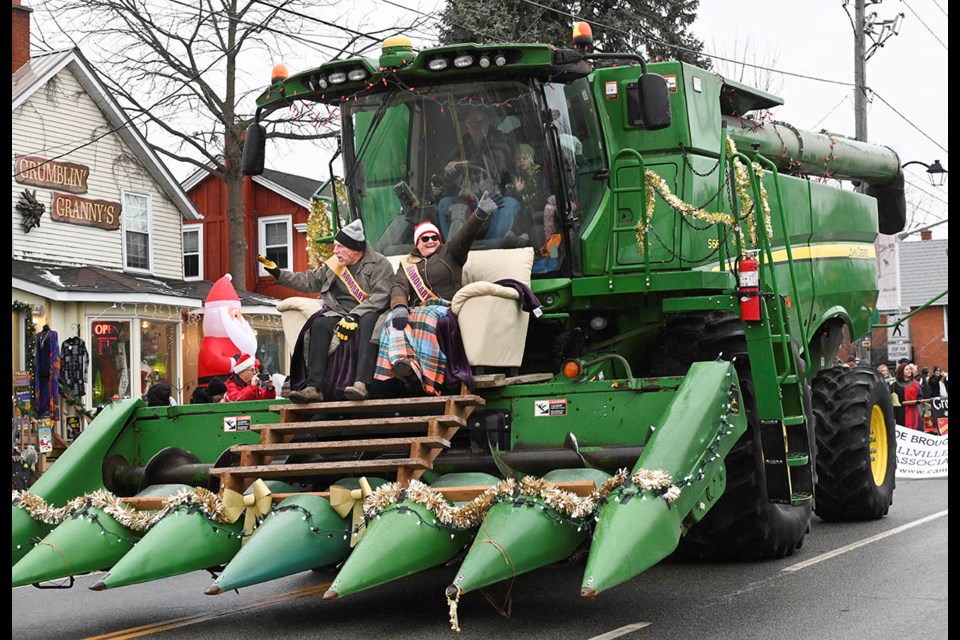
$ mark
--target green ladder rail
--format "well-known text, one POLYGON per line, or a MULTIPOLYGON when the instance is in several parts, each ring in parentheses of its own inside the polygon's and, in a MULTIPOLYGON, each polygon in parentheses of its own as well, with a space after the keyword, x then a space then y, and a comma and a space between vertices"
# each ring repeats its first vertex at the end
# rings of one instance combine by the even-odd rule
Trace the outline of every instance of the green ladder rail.
MULTIPOLYGON (((752 170, 752 160, 740 152, 729 157, 730 170, 735 171, 735 160, 743 161, 751 186, 762 284, 761 297, 761 321, 745 322, 744 327, 753 376, 769 498, 775 502, 799 505, 810 501, 813 491, 813 469, 806 413, 804 405, 803 376, 798 363, 799 354, 792 343, 789 317, 778 280, 764 216, 759 176, 752 170)), ((786 223, 778 172, 773 164, 757 154, 759 164, 767 166, 772 174, 778 205, 778 216, 781 227, 794 302, 799 310, 798 285, 786 223)), ((807 341, 801 326, 799 340, 803 353, 809 353, 807 341)), ((749 238, 744 220, 740 218, 741 228, 749 238)), ((732 188, 734 198, 737 190, 732 188)))

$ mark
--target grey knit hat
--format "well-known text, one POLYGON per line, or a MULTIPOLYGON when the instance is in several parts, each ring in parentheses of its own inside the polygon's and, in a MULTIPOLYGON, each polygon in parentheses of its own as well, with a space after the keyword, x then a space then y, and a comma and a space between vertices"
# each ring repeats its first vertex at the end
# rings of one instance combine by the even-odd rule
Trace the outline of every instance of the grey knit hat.
POLYGON ((358 219, 343 227, 336 235, 335 241, 348 248, 357 251, 364 251, 366 243, 361 220, 358 219))

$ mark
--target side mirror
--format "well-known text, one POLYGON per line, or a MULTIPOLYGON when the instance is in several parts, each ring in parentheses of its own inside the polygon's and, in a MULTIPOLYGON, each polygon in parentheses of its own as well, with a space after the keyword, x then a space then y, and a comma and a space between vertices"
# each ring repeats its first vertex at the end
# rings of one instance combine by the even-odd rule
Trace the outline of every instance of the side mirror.
POLYGON ((254 122, 249 125, 246 132, 243 149, 242 164, 242 171, 244 175, 254 176, 263 174, 264 168, 265 149, 266 135, 266 130, 264 126, 254 122))
POLYGON ((661 75, 646 73, 641 76, 636 84, 632 84, 627 86, 628 118, 631 125, 636 126, 642 126, 648 130, 659 130, 669 127, 672 121, 668 91, 666 81, 661 75))

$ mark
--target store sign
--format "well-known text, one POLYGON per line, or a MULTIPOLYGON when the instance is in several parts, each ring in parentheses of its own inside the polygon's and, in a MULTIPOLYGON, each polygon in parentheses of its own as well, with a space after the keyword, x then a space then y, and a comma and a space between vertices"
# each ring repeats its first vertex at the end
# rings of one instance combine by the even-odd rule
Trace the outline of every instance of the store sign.
POLYGON ((89 167, 76 163, 48 160, 39 156, 30 156, 16 155, 15 162, 15 178, 18 183, 55 189, 77 194, 86 193, 88 189, 87 180, 90 172, 89 167))
POLYGON ((63 193, 55 192, 52 199, 51 216, 55 221, 94 227, 110 230, 117 230, 120 225, 121 204, 104 200, 89 199, 63 193))
POLYGON ((31 377, 29 371, 14 371, 14 396, 17 401, 24 402, 30 402, 33 392, 33 387, 31 384, 31 377))

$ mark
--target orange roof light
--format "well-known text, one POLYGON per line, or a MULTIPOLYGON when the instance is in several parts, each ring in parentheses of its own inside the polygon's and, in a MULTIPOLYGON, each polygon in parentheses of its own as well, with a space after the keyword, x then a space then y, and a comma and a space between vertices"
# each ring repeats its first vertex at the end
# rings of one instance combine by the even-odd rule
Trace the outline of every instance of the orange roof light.
POLYGON ((289 73, 285 65, 281 64, 277 64, 272 70, 271 79, 271 84, 275 84, 280 81, 285 80, 289 77, 289 73))
POLYGON ((563 365, 563 373, 568 379, 573 380, 579 377, 581 373, 580 363, 576 360, 568 360, 563 365))
POLYGON ((591 49, 593 40, 592 29, 588 23, 582 21, 574 24, 573 31, 573 44, 575 48, 587 51, 591 49))

